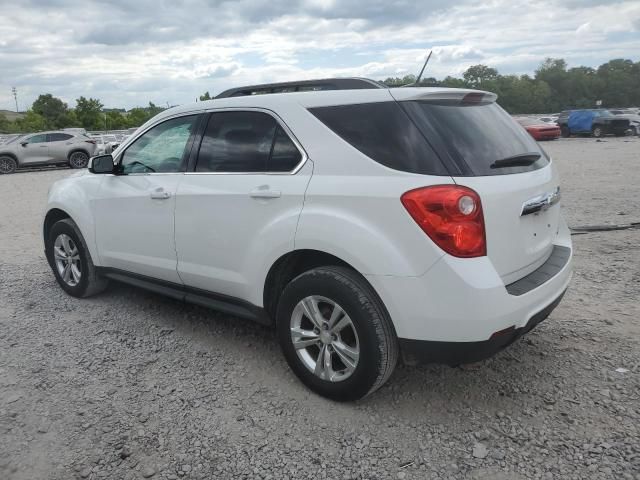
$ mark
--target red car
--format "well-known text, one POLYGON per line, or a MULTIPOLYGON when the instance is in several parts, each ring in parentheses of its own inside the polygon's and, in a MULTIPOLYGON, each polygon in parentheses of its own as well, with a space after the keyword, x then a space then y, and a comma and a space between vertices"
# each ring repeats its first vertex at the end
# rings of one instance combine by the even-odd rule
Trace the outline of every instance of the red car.
POLYGON ((553 140, 559 138, 561 135, 561 131, 560 126, 543 122, 542 121, 529 118, 517 118, 516 121, 521 124, 535 140, 553 140))

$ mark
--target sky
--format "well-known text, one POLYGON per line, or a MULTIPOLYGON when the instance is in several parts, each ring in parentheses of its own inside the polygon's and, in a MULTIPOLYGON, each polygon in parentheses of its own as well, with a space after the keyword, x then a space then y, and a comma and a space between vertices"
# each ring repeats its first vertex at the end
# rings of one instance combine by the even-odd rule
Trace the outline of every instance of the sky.
POLYGON ((501 74, 531 74, 546 57, 565 58, 570 66, 597 66, 615 57, 640 61, 640 0, 541 0, 537 1, 501 0, 474 1, 460 0, 128 0, 97 1, 55 0, 0 0, 0 109, 16 110, 10 87, 16 86, 20 111, 26 110, 41 92, 60 97, 72 107, 79 96, 99 98, 107 108, 129 108, 154 103, 162 106, 190 103, 207 90, 214 95, 230 87, 271 82, 339 76, 357 76, 378 79, 418 73, 429 49, 434 52, 425 75, 434 77, 459 76, 471 65, 482 63, 498 69, 501 74))

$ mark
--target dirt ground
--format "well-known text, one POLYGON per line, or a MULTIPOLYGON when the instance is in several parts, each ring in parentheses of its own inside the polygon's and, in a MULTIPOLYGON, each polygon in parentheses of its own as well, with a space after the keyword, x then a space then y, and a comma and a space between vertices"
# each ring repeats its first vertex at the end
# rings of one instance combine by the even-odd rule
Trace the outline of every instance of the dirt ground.
MULTIPOLYGON (((272 331, 260 326, 114 283, 106 293, 84 301, 70 297, 58 287, 43 256, 40 231, 47 190, 52 182, 71 173, 68 169, 0 175, 0 479, 272 478, 467 479, 640 479, 640 229, 574 234, 575 258, 573 282, 562 303, 537 329, 492 359, 470 367, 399 367, 385 387, 358 404, 336 404, 310 393, 287 368, 272 331)), ((562 177, 563 207, 570 227, 640 222, 640 138, 564 139, 542 144, 554 159, 562 177)))

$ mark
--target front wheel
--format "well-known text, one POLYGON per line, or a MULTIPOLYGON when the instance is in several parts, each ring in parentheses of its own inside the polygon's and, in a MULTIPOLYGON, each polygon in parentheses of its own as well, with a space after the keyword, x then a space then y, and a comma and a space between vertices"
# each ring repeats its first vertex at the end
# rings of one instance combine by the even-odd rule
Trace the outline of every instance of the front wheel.
POLYGON ((594 126, 592 130, 592 136, 596 138, 600 138, 604 136, 604 131, 602 127, 600 126, 594 126))
POLYGON ((17 163, 15 159, 11 157, 7 156, 0 156, 0 174, 10 174, 15 172, 17 168, 17 163))
POLYGON ((51 227, 46 243, 46 251, 48 260, 58 283, 67 293, 75 297, 87 297, 98 293, 105 289, 108 281, 98 275, 83 237, 75 223, 70 219, 64 219, 57 222, 51 227))
POLYGON ((69 163, 71 167, 76 169, 83 168, 87 167, 89 159, 89 156, 84 152, 77 151, 72 153, 69 158, 69 163))
POLYGON ((337 401, 350 401, 362 398, 376 390, 386 382, 395 367, 398 355, 398 344, 391 320, 383 304, 371 287, 361 275, 351 269, 335 266, 327 266, 313 269, 298 276, 287 285, 278 304, 277 315, 277 327, 280 344, 289 366, 305 385, 318 394, 337 401))

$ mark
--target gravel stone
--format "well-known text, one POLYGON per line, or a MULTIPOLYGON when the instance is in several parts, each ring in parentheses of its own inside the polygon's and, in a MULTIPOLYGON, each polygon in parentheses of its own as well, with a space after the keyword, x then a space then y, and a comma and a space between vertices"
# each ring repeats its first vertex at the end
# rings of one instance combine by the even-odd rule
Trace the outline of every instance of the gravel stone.
MULTIPOLYGON (((15 480, 42 478, 49 480, 88 479, 308 479, 483 479, 502 480, 549 479, 640 480, 640 341, 640 229, 574 234, 574 278, 561 304, 544 322, 497 356, 464 369, 435 365, 412 367, 400 365, 385 386, 360 403, 337 404, 315 396, 293 377, 282 357, 273 330, 246 321, 114 283, 103 294, 87 299, 72 298, 60 290, 41 251, 41 212, 51 182, 77 172, 66 169, 46 169, 0 177, 0 351, 0 479, 15 480)), ((543 143, 561 174, 564 213, 571 226, 640 222, 638 150, 640 139, 607 137, 606 142, 575 138, 543 143)))

